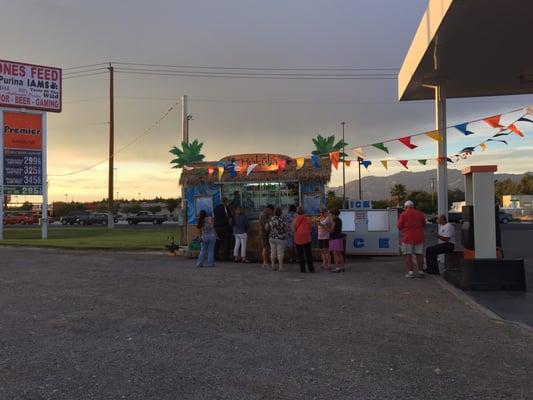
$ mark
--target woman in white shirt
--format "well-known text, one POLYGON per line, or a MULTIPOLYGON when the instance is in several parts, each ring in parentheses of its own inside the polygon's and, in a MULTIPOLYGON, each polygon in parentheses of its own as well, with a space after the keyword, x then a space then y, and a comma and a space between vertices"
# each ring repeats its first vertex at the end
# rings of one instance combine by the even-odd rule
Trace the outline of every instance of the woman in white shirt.
POLYGON ((437 238, 439 243, 436 245, 430 246, 426 248, 426 260, 427 268, 426 273, 439 275, 438 260, 438 255, 446 253, 453 252, 455 241, 455 230, 452 224, 447 221, 447 217, 444 215, 439 215, 437 222, 438 222, 438 232, 432 234, 437 238))

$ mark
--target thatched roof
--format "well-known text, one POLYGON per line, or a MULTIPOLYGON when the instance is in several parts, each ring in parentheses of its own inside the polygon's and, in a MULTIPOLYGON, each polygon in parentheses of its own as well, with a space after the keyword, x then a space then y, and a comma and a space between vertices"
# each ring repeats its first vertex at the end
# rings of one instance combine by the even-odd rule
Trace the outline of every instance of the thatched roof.
MULTIPOLYGON (((246 176, 246 171, 238 173, 234 178, 226 170, 220 181, 221 182, 283 182, 296 181, 300 182, 313 181, 324 183, 329 183, 331 176, 331 163, 329 158, 320 158, 320 168, 313 167, 310 159, 305 159, 304 166, 300 169, 296 171, 296 161, 292 159, 283 172, 273 171, 266 172, 262 171, 258 172, 254 171, 248 176, 246 176)), ((190 170, 183 169, 179 181, 182 186, 190 186, 205 183, 219 183, 217 169, 210 177, 206 172, 207 168, 215 166, 218 162, 203 162, 194 164, 194 169, 190 170)))

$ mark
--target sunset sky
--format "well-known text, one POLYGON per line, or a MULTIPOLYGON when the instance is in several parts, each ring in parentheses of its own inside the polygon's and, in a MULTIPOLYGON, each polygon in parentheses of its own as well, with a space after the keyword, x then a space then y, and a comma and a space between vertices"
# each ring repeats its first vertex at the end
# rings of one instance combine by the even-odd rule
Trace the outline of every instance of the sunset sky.
MULTIPOLYGON (((189 1, 162 0, 144 1, 19 0, 3 3, 0 18, 0 59, 55 66, 66 68, 109 61, 177 65, 292 68, 343 67, 399 69, 426 5, 427 0, 353 0, 189 1)), ((397 103, 397 80, 318 80, 234 79, 116 74, 115 131, 118 150, 140 135, 184 94, 190 95, 190 136, 204 142, 206 160, 217 160, 229 154, 263 152, 281 153, 291 156, 305 156, 313 150, 312 138, 318 133, 340 135, 340 121, 346 121, 346 141, 355 146, 430 130, 434 127, 433 102, 397 103)), ((107 196, 107 163, 81 173, 62 176, 90 166, 106 158, 108 149, 108 75, 102 75, 64 80, 62 114, 48 114, 49 191, 51 200, 95 200, 107 196)), ((116 156, 116 190, 120 197, 178 197, 178 170, 171 170, 169 149, 179 141, 179 106, 153 130, 116 156)), ((533 170, 533 124, 523 126, 527 138, 509 137, 509 147, 493 143, 487 151, 470 159, 466 163, 497 163, 501 172, 520 173, 533 170)), ((533 96, 450 100, 448 107, 448 125, 502 113, 533 104, 533 96)), ((429 138, 415 141, 419 148, 411 152, 400 144, 390 145, 391 153, 388 157, 377 150, 367 152, 370 160, 435 157, 435 144, 429 138)), ((492 132, 481 124, 473 135, 465 139, 458 131, 449 130, 449 153, 477 144, 492 132)), ((381 165, 374 165, 368 173, 383 175, 400 171, 404 167, 391 165, 387 172, 381 165)), ((347 180, 355 179, 356 168, 348 168, 347 180)), ((342 174, 335 173, 331 185, 339 185, 342 174)), ((421 170, 422 166, 413 166, 412 171, 421 170)))

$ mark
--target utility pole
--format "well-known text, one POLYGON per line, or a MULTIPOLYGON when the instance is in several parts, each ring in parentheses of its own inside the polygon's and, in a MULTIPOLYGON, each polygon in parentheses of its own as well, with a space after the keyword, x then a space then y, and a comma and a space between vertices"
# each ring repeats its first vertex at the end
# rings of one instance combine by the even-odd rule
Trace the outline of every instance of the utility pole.
POLYGON ((114 68, 110 62, 108 69, 110 74, 109 101, 110 110, 109 131, 109 166, 108 189, 108 223, 107 225, 110 230, 114 228, 114 180, 114 68))
POLYGON ((343 144, 342 151, 343 154, 342 159, 342 164, 343 184, 343 208, 346 208, 346 192, 345 171, 345 148, 344 144, 345 138, 345 122, 341 122, 342 130, 342 140, 343 144))
POLYGON ((361 173, 361 165, 363 161, 363 158, 359 157, 357 158, 358 166, 358 182, 359 196, 359 200, 362 200, 362 192, 361 173))
POLYGON ((189 126, 188 122, 190 118, 189 111, 188 101, 188 97, 187 95, 183 95, 181 99, 181 134, 182 132, 181 142, 189 143, 189 126))

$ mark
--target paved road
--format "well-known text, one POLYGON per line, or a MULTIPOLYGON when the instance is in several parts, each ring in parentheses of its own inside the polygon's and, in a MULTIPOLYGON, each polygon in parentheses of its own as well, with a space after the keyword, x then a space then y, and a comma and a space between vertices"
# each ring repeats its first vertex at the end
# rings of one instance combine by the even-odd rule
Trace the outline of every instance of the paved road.
POLYGON ((159 255, 99 252, 75 252, 0 248, 0 399, 291 399, 533 399, 533 335, 513 325, 491 320, 444 290, 434 278, 407 280, 397 259, 380 259, 352 262, 346 274, 300 274, 296 272, 273 273, 252 265, 221 264, 215 269, 194 269, 193 262, 159 255))

